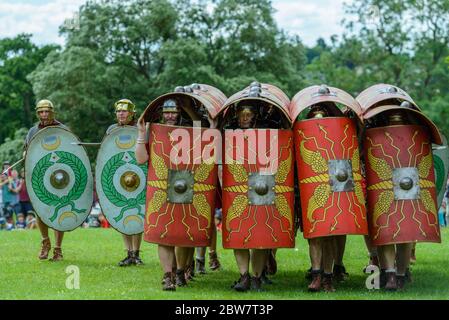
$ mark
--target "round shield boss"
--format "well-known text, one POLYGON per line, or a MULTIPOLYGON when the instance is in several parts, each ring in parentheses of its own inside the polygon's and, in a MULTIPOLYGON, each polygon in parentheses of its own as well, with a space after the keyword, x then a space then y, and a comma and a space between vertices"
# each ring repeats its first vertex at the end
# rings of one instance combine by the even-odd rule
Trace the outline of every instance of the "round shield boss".
POLYGON ((142 233, 143 229, 145 210, 146 188, 147 164, 139 165, 136 160, 135 153, 135 149, 137 137, 137 128, 130 126, 122 126, 114 129, 104 138, 97 157, 95 174, 96 184, 96 190, 103 213, 113 228, 124 234, 131 235, 142 233))
POLYGON ((48 127, 39 131, 30 142, 25 159, 26 183, 31 202, 39 218, 49 227, 59 231, 70 231, 81 225, 86 219, 90 213, 93 200, 93 180, 89 158, 84 148, 78 144, 79 140, 73 133, 60 127, 48 127))

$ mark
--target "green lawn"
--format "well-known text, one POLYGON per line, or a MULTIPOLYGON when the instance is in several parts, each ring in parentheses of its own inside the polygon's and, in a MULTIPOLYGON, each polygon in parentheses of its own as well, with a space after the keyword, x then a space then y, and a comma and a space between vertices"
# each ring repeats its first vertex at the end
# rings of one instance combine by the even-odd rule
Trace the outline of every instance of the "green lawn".
POLYGON ((327 299, 449 299, 449 248, 448 244, 449 230, 444 228, 442 232, 443 244, 419 244, 417 248, 417 263, 413 268, 414 283, 404 292, 388 293, 381 291, 368 291, 365 287, 366 276, 361 272, 367 260, 363 238, 359 236, 348 237, 345 263, 351 278, 346 282, 337 286, 337 292, 331 294, 321 293, 312 294, 305 291, 308 283, 304 278, 304 274, 309 265, 307 242, 299 234, 297 240, 297 249, 283 249, 278 251, 278 272, 272 279, 275 283, 266 287, 264 292, 237 293, 230 289, 230 285, 239 277, 231 250, 219 250, 219 256, 223 266, 221 270, 196 277, 187 287, 179 288, 174 292, 162 292, 160 283, 162 274, 159 264, 155 245, 146 243, 142 244, 144 266, 123 268, 117 267, 117 262, 123 258, 124 254, 121 235, 112 229, 79 229, 66 234, 63 246, 65 261, 56 263, 38 260, 37 256, 40 246, 40 236, 38 230, 26 231, 0 232, 0 299, 167 299, 327 299), (80 290, 71 290, 66 288, 66 268, 71 265, 79 266, 80 273, 80 290))

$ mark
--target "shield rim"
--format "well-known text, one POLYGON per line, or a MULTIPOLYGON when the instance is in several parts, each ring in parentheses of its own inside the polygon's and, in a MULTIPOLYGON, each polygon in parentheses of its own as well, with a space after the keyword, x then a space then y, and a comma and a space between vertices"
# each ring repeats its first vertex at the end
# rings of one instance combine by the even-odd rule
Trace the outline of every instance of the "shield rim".
POLYGON ((362 115, 363 111, 358 101, 345 91, 336 87, 326 86, 330 91, 336 93, 337 95, 332 95, 326 94, 320 95, 316 95, 321 87, 322 86, 314 85, 306 88, 302 90, 295 94, 291 101, 290 107, 290 111, 291 119, 295 122, 299 114, 307 108, 317 103, 322 102, 330 102, 339 103, 344 105, 349 108, 356 113, 357 117, 361 123, 363 123, 363 119, 362 115))
POLYGON ((289 110, 290 102, 287 95, 279 88, 271 84, 265 83, 261 83, 261 89, 266 89, 264 90, 277 99, 275 100, 265 96, 253 97, 248 96, 250 86, 248 86, 229 97, 224 104, 223 104, 216 117, 222 126, 227 111, 232 105, 241 101, 250 100, 256 100, 266 102, 275 106, 284 114, 291 127, 292 121, 289 110))
POLYGON ((418 111, 421 111, 419 107, 406 91, 402 89, 397 86, 385 83, 380 83, 371 86, 363 90, 356 98, 357 102, 359 103, 363 111, 363 114, 367 113, 372 106, 380 102, 390 99, 398 99, 402 101, 406 101, 411 103, 418 111), (397 89, 398 93, 389 93, 386 95, 382 95, 380 91, 383 89, 387 89, 392 87, 397 89))

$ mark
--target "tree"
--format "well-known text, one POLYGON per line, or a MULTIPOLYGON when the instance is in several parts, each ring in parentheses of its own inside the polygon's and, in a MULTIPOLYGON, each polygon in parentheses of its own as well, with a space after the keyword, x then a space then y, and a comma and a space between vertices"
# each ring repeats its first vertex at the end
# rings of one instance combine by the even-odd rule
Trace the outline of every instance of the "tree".
POLYGON ((303 81, 302 71, 306 61, 302 44, 298 38, 290 38, 277 28, 272 16, 273 10, 269 1, 247 0, 243 1, 225 0, 213 1, 214 7, 210 12, 201 3, 185 0, 178 2, 163 0, 150 0, 127 1, 110 0, 102 2, 89 1, 80 8, 79 29, 70 29, 65 26, 61 27, 61 33, 67 38, 67 46, 63 51, 52 53, 28 78, 33 84, 34 91, 39 98, 48 97, 56 104, 61 119, 73 129, 83 140, 100 141, 108 125, 112 122, 112 103, 121 98, 130 98, 141 112, 156 96, 173 90, 175 86, 197 83, 206 83, 217 87, 229 96, 255 80, 272 83, 279 86, 291 95, 298 91, 303 81), (95 120, 86 123, 86 118, 95 120))
POLYGON ((30 34, 21 34, 13 38, 8 38, 0 39, 0 118, 5 120, 0 127, 0 143, 4 141, 6 137, 12 137, 17 127, 30 127, 33 121, 35 98, 31 84, 25 77, 31 72, 44 60, 48 53, 57 48, 57 46, 51 45, 39 47, 32 43, 30 34), (21 117, 16 116, 21 114, 21 117))
POLYGON ((28 131, 28 129, 24 128, 20 128, 14 132, 13 138, 6 138, 4 143, 0 145, 0 163, 3 163, 5 161, 9 161, 11 165, 16 162, 22 158, 25 138, 28 131))

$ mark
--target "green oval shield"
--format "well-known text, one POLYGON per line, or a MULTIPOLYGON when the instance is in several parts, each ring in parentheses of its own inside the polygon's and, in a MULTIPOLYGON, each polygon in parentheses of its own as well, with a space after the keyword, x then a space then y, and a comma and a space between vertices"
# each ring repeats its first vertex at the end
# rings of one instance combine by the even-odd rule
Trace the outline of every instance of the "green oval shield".
POLYGON ((113 228, 124 234, 131 235, 142 233, 143 229, 145 210, 147 165, 137 165, 134 151, 137 137, 137 128, 130 126, 123 126, 113 129, 104 139, 101 145, 97 158, 95 175, 96 187, 97 193, 101 207, 106 218, 113 228))
POLYGON ((90 163, 85 149, 77 144, 79 140, 74 134, 67 130, 59 127, 47 127, 38 132, 30 142, 25 159, 26 183, 30 199, 37 214, 46 225, 58 231, 70 231, 78 227, 85 221, 91 210, 93 199, 93 181, 90 163))

